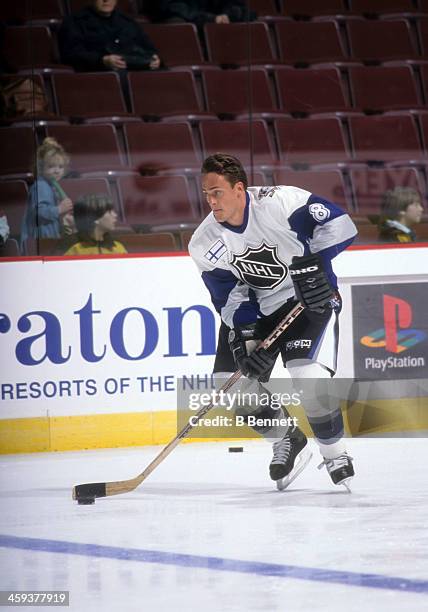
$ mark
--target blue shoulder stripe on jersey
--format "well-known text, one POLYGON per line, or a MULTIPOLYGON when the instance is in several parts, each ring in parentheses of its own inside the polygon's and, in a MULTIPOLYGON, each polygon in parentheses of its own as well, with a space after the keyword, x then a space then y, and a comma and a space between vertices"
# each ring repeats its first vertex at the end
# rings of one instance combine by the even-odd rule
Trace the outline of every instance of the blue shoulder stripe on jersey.
POLYGON ((213 304, 217 312, 221 313, 221 310, 225 305, 231 292, 238 282, 238 279, 229 271, 217 268, 215 270, 202 272, 202 278, 210 293, 213 304))
POLYGON ((331 284, 337 290, 337 278, 332 268, 331 260, 344 250, 355 240, 355 236, 347 240, 318 252, 322 259, 324 265, 324 269, 331 284))
POLYGON ((235 312, 233 316, 233 323, 234 327, 251 324, 256 322, 261 315, 260 307, 254 290, 250 288, 248 292, 249 299, 248 301, 242 302, 235 312))
POLYGON ((239 226, 234 226, 226 222, 220 223, 221 225, 227 229, 236 233, 243 233, 247 227, 248 224, 249 212, 250 197, 248 192, 246 192, 246 203, 244 212, 244 216, 243 223, 239 226))
POLYGON ((316 226, 321 226, 335 218, 346 214, 343 210, 336 205, 325 199, 316 195, 311 194, 306 203, 293 212, 289 218, 290 228, 295 231, 299 240, 305 248, 305 255, 309 254, 309 250, 307 246, 307 239, 313 237, 313 231, 316 226), (323 220, 321 215, 318 216, 316 210, 311 213, 310 204, 320 204, 328 211, 323 220))

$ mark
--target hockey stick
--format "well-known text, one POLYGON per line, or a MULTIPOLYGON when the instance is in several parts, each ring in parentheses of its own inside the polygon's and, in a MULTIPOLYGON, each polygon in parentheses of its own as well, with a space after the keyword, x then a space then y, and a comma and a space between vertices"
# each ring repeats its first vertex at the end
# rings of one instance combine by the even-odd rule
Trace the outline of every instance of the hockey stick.
MULTIPOLYGON (((186 426, 181 430, 173 440, 171 440, 141 474, 128 480, 98 483, 93 483, 77 485, 73 488, 72 497, 80 503, 86 504, 90 504, 94 502, 96 498, 110 496, 129 492, 133 490, 145 480, 154 470, 172 451, 187 434, 195 427, 197 422, 207 414, 214 406, 214 402, 211 403, 201 408, 194 416, 198 421, 193 425, 188 422, 186 426)), ((301 313, 305 309, 299 302, 278 325, 266 339, 260 344, 258 348, 267 348, 273 344, 277 339, 292 323, 301 313)), ((237 370, 227 381, 218 392, 226 392, 238 381, 242 374, 241 370, 237 370)))

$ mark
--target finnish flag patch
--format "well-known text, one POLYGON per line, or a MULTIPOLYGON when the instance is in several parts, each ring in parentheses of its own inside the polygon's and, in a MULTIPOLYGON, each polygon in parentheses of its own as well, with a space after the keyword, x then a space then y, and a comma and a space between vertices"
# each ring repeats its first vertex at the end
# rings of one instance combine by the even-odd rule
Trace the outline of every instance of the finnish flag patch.
POLYGON ((209 249, 205 254, 204 257, 208 259, 212 263, 217 263, 221 258, 227 250, 226 246, 221 240, 217 240, 209 249))

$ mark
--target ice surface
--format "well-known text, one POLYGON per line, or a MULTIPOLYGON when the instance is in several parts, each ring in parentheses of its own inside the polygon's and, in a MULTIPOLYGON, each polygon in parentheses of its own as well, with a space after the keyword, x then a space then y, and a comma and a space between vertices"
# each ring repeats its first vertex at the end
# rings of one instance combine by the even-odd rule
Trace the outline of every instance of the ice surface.
POLYGON ((159 451, 158 447, 7 456, 0 458, 1 479, 0 512, 0 590, 70 590, 70 610, 87 611, 199 611, 207 612, 267 610, 307 611, 415 611, 428 609, 428 538, 426 529, 428 504, 427 470, 428 450, 427 439, 390 439, 349 439, 349 453, 354 457, 357 476, 352 482, 352 494, 332 485, 325 469, 317 471, 319 454, 312 440, 315 458, 287 490, 279 493, 268 477, 269 445, 261 441, 242 442, 244 453, 228 453, 228 443, 181 444, 134 493, 96 500, 93 506, 80 506, 70 498, 73 484, 130 478, 141 472, 159 451))

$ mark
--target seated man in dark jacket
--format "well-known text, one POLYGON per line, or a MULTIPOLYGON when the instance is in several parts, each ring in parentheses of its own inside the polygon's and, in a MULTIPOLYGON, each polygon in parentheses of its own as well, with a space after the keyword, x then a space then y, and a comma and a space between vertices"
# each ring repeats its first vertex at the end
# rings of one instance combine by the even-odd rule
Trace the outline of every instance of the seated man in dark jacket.
POLYGON ((191 22, 201 29, 205 23, 225 23, 246 21, 255 19, 256 15, 253 11, 248 10, 246 1, 241 0, 165 0, 161 3, 162 21, 169 22, 191 22))
POLYGON ((134 20, 116 9, 117 0, 93 0, 92 5, 69 17, 65 18, 59 32, 59 43, 62 61, 80 71, 156 69, 160 67, 161 61, 154 46, 148 37, 134 20))

